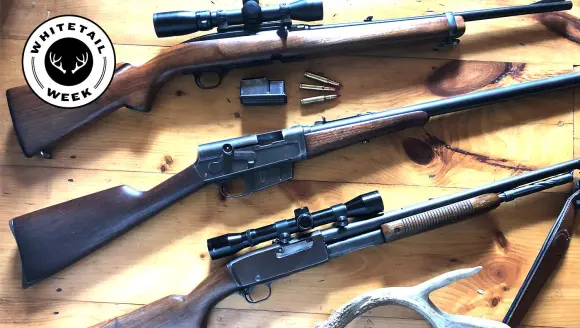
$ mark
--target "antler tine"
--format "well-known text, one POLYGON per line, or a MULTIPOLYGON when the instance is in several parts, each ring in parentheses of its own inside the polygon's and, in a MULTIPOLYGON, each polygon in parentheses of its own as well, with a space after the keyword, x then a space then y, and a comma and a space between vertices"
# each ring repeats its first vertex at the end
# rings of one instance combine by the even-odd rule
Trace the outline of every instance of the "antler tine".
POLYGON ((62 63, 60 61, 62 60, 62 56, 57 59, 56 58, 57 55, 54 53, 50 52, 49 54, 49 58, 52 65, 59 70, 64 74, 66 74, 66 70, 62 67, 62 63))
POLYGON ((73 74, 80 69, 85 66, 88 62, 89 57, 88 56, 88 52, 87 54, 86 52, 81 55, 81 59, 77 58, 79 57, 74 57, 79 61, 75 63, 75 67, 72 71, 73 74), (80 62, 81 63, 80 67, 78 62, 80 62))

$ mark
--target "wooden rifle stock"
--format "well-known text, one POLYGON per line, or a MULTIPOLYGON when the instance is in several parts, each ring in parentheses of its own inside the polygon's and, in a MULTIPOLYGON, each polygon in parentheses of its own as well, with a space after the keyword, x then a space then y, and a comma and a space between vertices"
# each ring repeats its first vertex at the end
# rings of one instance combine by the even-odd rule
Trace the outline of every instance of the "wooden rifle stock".
POLYGON ((309 156, 316 156, 376 137, 403 130, 412 127, 423 126, 429 121, 429 115, 423 111, 416 111, 406 114, 402 114, 352 125, 345 125, 306 134, 305 138, 309 156))
POLYGON ((24 288, 48 277, 82 258, 187 195, 199 189, 206 184, 192 165, 149 191, 142 192, 127 186, 119 186, 36 211, 10 220, 9 224, 18 246, 22 264, 22 284, 24 288))
POLYGON ((106 115, 123 106, 138 110, 145 110, 147 92, 142 91, 143 83, 151 83, 145 80, 150 77, 145 74, 141 68, 132 66, 128 64, 121 64, 116 67, 113 79, 105 93, 92 103, 78 108, 59 108, 46 103, 31 90, 28 85, 12 88, 6 91, 7 102, 17 137, 22 150, 26 157, 31 157, 43 151, 48 151, 53 144, 67 135, 91 121, 106 115))
POLYGON ((282 39, 273 31, 266 31, 247 36, 190 42, 175 45, 143 65, 138 67, 125 64, 118 67, 111 83, 105 93, 92 103, 78 108, 60 108, 49 105, 36 96, 27 85, 10 89, 6 91, 7 100, 16 134, 23 152, 27 157, 31 157, 43 151, 48 151, 60 140, 91 121, 108 114, 123 106, 140 111, 149 111, 159 88, 171 77, 178 74, 216 70, 220 68, 242 66, 247 63, 265 61, 281 58, 295 59, 310 55, 330 54, 342 51, 370 49, 403 41, 410 42, 422 40, 441 41, 448 39, 451 35, 458 37, 464 33, 465 25, 463 18, 457 15, 456 20, 457 30, 452 34, 447 17, 435 17, 335 27, 324 29, 290 31, 286 40, 282 39))
POLYGON ((211 272, 191 293, 185 296, 175 295, 165 297, 125 315, 91 326, 94 328, 126 328, 133 327, 138 328, 153 327, 160 328, 164 327, 179 328, 198 328, 206 326, 209 313, 218 302, 237 291, 239 289, 232 280, 227 268, 225 266, 211 272))

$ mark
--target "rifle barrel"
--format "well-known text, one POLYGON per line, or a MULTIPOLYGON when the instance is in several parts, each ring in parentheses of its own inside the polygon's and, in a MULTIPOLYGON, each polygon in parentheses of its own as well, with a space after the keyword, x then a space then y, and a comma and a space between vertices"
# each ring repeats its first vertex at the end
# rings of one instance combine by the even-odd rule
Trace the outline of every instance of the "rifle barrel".
POLYGON ((580 72, 576 72, 509 86, 462 95, 403 107, 395 109, 382 111, 373 113, 335 120, 324 123, 308 127, 308 132, 312 133, 347 125, 351 124, 355 124, 388 117, 416 112, 425 112, 431 117, 498 103, 523 97, 578 86, 580 86, 580 72))
MULTIPOLYGON (((448 12, 456 17, 461 16, 464 21, 473 21, 523 15, 529 14, 551 12, 567 10, 571 10, 574 4, 570 1, 555 1, 543 3, 541 2, 527 5, 504 7, 488 9, 459 12, 448 12)), ((294 28, 302 28, 310 30, 315 30, 349 26, 354 26, 370 24, 376 24, 396 22, 412 20, 424 19, 442 17, 446 17, 446 13, 428 15, 401 17, 395 18, 356 22, 340 23, 313 25, 309 25, 305 24, 295 25, 294 28)))
POLYGON ((572 173, 568 173, 548 179, 536 182, 535 183, 523 186, 510 190, 504 192, 499 195, 503 202, 508 202, 521 197, 525 196, 544 190, 573 181, 573 177, 572 173))
MULTIPOLYGON (((500 193, 545 179, 552 178, 558 175, 564 174, 580 168, 580 159, 576 159, 561 163, 544 168, 514 176, 476 188, 470 189, 463 192, 447 196, 436 198, 429 201, 410 206, 397 210, 390 211, 380 216, 362 221, 354 222, 344 227, 338 228, 329 228, 322 231, 325 241, 330 242, 347 238, 370 231, 385 223, 400 219, 431 210, 469 199, 481 195, 489 193, 500 193)), ((554 183, 548 184, 541 181, 545 186, 553 187, 554 183)))
POLYGON ((431 116, 435 116, 502 102, 532 95, 578 86, 580 85, 580 72, 577 72, 518 84, 457 96, 407 107, 408 110, 412 109, 425 111, 431 116))
POLYGON ((463 17, 464 21, 476 21, 481 20, 523 15, 558 11, 571 9, 573 5, 571 1, 554 1, 550 2, 539 2, 527 5, 516 6, 479 10, 468 11, 459 13, 454 13, 454 15, 463 17))

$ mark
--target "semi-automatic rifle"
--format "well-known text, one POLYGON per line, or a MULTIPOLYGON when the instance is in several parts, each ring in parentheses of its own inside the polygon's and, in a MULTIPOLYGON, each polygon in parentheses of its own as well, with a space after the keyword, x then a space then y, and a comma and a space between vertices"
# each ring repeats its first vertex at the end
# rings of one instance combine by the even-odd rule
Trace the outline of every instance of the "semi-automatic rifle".
MULTIPOLYGON (((434 199, 415 205, 384 213, 378 213, 383 207, 378 191, 372 192, 358 197, 344 204, 337 205, 311 214, 306 207, 296 210, 294 218, 256 229, 251 229, 241 233, 225 235, 208 240, 208 249, 214 258, 233 254, 246 247, 273 240, 273 244, 250 251, 231 260, 224 266, 213 271, 189 295, 173 295, 160 299, 133 312, 99 324, 94 327, 183 327, 194 328, 205 327, 209 313, 218 302, 239 291, 249 302, 261 302, 271 295, 271 282, 287 276, 325 263, 330 260, 360 249, 379 245, 415 235, 486 213, 498 207, 503 203, 556 186, 568 183, 573 180, 572 170, 580 168, 580 160, 574 160, 506 179, 459 193, 434 199), (269 293, 264 299, 254 300, 251 295, 252 288, 259 285, 268 286, 269 293), (312 228, 333 222, 333 227, 316 230, 312 228)), ((576 214, 578 193, 574 193, 573 201, 567 201, 562 212, 576 214)))
POLYGON ((205 88, 217 86, 225 74, 233 68, 266 64, 275 61, 297 61, 309 56, 333 55, 339 52, 372 49, 397 43, 431 42, 435 44, 456 44, 465 30, 465 22, 520 15, 572 9, 572 1, 542 1, 528 5, 395 19, 324 25, 292 24, 292 19, 307 21, 322 19, 323 12, 321 0, 301 0, 287 5, 261 8, 255 1, 246 1, 242 10, 158 13, 154 18, 155 30, 159 36, 179 35, 218 27, 217 33, 200 36, 172 47, 141 66, 126 64, 119 65, 107 90, 95 101, 79 108, 60 108, 49 105, 36 96, 27 85, 9 89, 6 93, 14 128, 23 152, 28 158, 40 154, 46 158, 51 158, 51 150, 60 140, 91 121, 104 116, 124 106, 137 111, 149 111, 160 87, 170 78, 179 74, 193 74, 198 85, 205 88), (217 73, 217 83, 205 86, 201 79, 202 73, 217 73))
POLYGON ((500 88, 374 113, 370 113, 332 121, 323 121, 311 126, 296 126, 263 134, 251 135, 200 145, 196 162, 149 191, 142 192, 125 185, 115 187, 46 208, 12 219, 9 223, 19 248, 22 265, 23 286, 27 287, 61 270, 156 214, 173 203, 211 183, 220 184, 222 193, 228 197, 239 197, 275 185, 292 178, 294 163, 376 137, 411 127, 422 126, 432 117, 529 95, 580 85, 580 72, 500 88), (228 192, 228 182, 242 178, 245 182, 246 191, 235 196, 228 192))

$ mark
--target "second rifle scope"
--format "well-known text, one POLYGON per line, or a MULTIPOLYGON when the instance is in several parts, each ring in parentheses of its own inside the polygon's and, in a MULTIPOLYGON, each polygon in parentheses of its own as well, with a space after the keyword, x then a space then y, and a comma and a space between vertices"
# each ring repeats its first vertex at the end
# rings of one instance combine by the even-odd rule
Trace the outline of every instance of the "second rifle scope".
POLYGON ((261 7, 257 0, 245 0, 242 9, 236 10, 220 10, 213 12, 207 10, 201 11, 179 11, 156 13, 153 16, 154 29, 158 37, 167 37, 184 35, 201 31, 207 31, 216 28, 238 25, 244 25, 248 27, 256 27, 265 22, 275 21, 284 19, 288 17, 300 21, 314 21, 323 19, 323 5, 322 0, 300 0, 287 4, 281 4, 278 6, 273 6, 261 7))
POLYGON ((253 246, 263 242, 280 238, 283 233, 288 239, 292 233, 307 231, 315 227, 334 222, 345 224, 345 220, 349 217, 354 218, 360 218, 377 214, 384 210, 382 199, 377 190, 356 197, 349 201, 343 204, 338 204, 316 212, 310 213, 306 207, 295 210, 295 217, 291 219, 279 221, 273 224, 254 229, 250 229, 244 232, 227 234, 209 239, 207 243, 208 250, 212 259, 217 259, 234 254, 247 247, 253 246))

